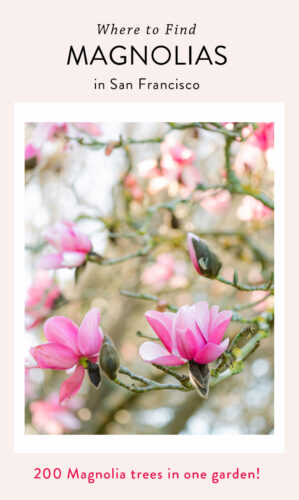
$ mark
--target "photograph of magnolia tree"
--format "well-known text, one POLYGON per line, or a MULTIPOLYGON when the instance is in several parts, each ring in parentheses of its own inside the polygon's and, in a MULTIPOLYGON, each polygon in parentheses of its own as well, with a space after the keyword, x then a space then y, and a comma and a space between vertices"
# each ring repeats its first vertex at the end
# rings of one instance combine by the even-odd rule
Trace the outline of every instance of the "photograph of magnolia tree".
POLYGON ((25 434, 140 434, 177 435, 270 434, 274 432, 273 388, 274 314, 274 124, 245 122, 97 123, 39 123, 25 124, 25 265, 26 279, 25 302, 25 434))

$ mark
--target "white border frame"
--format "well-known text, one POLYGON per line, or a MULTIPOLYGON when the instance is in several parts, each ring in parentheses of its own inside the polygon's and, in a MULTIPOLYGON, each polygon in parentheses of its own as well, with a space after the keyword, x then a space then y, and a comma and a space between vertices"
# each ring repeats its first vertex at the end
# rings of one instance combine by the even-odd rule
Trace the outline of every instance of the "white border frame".
POLYGON ((284 105, 280 103, 137 103, 15 103, 15 142, 14 237, 14 345, 15 349, 14 380, 14 451, 24 453, 223 453, 271 453, 284 451, 285 388, 284 337, 285 316, 284 268, 285 264, 284 245, 285 240, 284 227, 284 105), (276 283, 275 304, 276 308, 275 329, 275 394, 274 404, 275 430, 273 435, 192 435, 188 436, 184 435, 117 435, 113 436, 103 435, 62 435, 25 435, 24 412, 24 345, 22 341, 24 328, 24 181, 24 123, 29 122, 99 122, 156 122, 163 121, 184 122, 197 121, 199 116, 201 121, 232 121, 275 122, 275 279, 276 283))

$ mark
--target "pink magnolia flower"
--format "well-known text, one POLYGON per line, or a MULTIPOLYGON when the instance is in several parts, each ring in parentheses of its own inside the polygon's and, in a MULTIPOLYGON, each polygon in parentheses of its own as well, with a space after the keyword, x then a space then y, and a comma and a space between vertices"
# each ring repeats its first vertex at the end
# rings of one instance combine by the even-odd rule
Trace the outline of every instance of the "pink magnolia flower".
MULTIPOLYGON (((169 282, 171 287, 171 280, 177 276, 183 276, 185 269, 184 263, 177 261, 174 256, 168 253, 157 255, 156 262, 152 264, 144 270, 141 276, 141 282, 146 285, 152 285, 156 290, 160 290, 169 282)), ((177 288, 177 280, 174 280, 177 288)))
POLYGON ((52 277, 50 277, 46 271, 39 270, 36 275, 34 282, 28 290, 25 305, 25 311, 27 316, 29 316, 32 322, 27 328, 31 329, 41 323, 43 319, 49 315, 54 305, 56 300, 61 294, 59 287, 55 283, 52 277))
POLYGON ((152 328, 158 336, 163 345, 156 342, 146 342, 141 345, 139 352, 142 359, 147 362, 170 366, 176 366, 181 365, 193 360, 197 363, 201 365, 210 363, 214 361, 224 352, 227 347, 229 342, 228 338, 222 341, 224 334, 231 320, 232 312, 228 310, 220 312, 218 306, 212 306, 210 311, 207 302, 203 301, 190 306, 187 305, 180 307, 177 313, 153 311, 148 311, 145 315, 147 320, 152 328))
POLYGON ((248 195, 243 198, 241 206, 237 210, 237 214, 239 219, 244 221, 248 221, 253 219, 256 220, 260 220, 264 218, 271 217, 273 214, 273 210, 268 207, 258 200, 248 195))
POLYGON ((45 229, 42 234, 46 241, 52 245, 59 253, 42 256, 38 261, 36 266, 46 269, 53 269, 65 267, 69 268, 78 267, 84 263, 86 256, 92 249, 92 244, 89 238, 78 230, 75 224, 67 220, 61 220, 51 227, 45 229))
POLYGON ((99 325, 100 321, 100 312, 93 307, 85 316, 80 326, 75 325, 70 319, 60 316, 53 317, 47 320, 44 326, 44 334, 49 342, 30 349, 30 353, 36 361, 39 368, 48 369, 66 370, 76 366, 74 373, 64 381, 60 389, 59 398, 60 403, 78 392, 82 384, 85 372, 85 368, 90 368, 90 362, 92 366, 97 362, 99 352, 103 343, 104 335, 99 325))
POLYGON ((47 434, 63 434, 64 432, 78 430, 82 426, 80 421, 72 412, 80 408, 81 402, 80 397, 75 401, 76 398, 62 406, 59 403, 58 394, 53 393, 45 400, 41 400, 35 401, 30 404, 30 410, 32 414, 32 423, 39 432, 43 432, 47 434))

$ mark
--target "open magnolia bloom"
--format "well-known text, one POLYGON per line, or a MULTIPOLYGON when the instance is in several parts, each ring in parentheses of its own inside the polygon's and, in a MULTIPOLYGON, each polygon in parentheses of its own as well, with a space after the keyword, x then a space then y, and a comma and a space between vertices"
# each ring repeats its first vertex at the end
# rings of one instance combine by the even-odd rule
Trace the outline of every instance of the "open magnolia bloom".
POLYGON ((38 267, 46 269, 69 268, 78 267, 82 265, 86 259, 86 255, 92 250, 92 244, 89 238, 84 234, 79 231, 75 224, 67 220, 63 219, 51 227, 45 229, 42 234, 46 241, 56 249, 58 253, 45 255, 40 258, 37 263, 38 267))
POLYGON ((59 395, 59 402, 61 403, 78 392, 84 379, 85 369, 87 369, 91 383, 97 388, 100 383, 100 372, 97 363, 99 354, 104 338, 104 334, 99 326, 100 320, 100 312, 93 307, 85 316, 79 327, 73 323, 70 319, 60 316, 53 317, 47 320, 44 326, 44 333, 49 342, 30 349, 30 353, 36 361, 39 368, 48 369, 66 370, 75 366, 75 370, 70 377, 65 380, 61 387, 59 395))
POLYGON ((150 363, 171 366, 178 366, 189 362, 189 368, 192 380, 202 396, 207 396, 208 392, 209 371, 207 365, 217 359, 226 349, 229 342, 228 338, 222 341, 225 332, 231 320, 232 312, 228 310, 220 311, 217 305, 213 306, 210 310, 207 302, 203 301, 191 306, 187 305, 180 307, 177 313, 153 311, 148 311, 145 315, 148 322, 159 338, 163 345, 156 342, 146 342, 141 345, 139 352, 142 359, 150 363))

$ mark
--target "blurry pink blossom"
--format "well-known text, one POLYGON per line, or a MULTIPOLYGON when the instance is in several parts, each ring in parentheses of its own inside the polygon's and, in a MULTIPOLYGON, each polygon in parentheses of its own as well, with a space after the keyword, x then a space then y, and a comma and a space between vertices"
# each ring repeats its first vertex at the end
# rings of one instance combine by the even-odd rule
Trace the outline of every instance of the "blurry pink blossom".
POLYGON ((29 367, 25 366, 25 396, 26 400, 29 399, 33 399, 36 395, 35 385, 34 384, 30 377, 30 375, 32 367, 29 367))
POLYGON ((35 148, 40 149, 46 141, 51 141, 55 137, 61 135, 65 135, 71 137, 80 137, 80 132, 86 133, 95 137, 101 135, 101 129, 98 123, 80 122, 69 123, 67 122, 42 122, 37 124, 33 132, 32 137, 32 144, 35 148))
POLYGON ((35 148, 40 149, 47 140, 52 140, 55 135, 62 134, 67 134, 68 130, 68 124, 64 122, 52 123, 42 122, 38 123, 34 129, 32 136, 32 143, 35 148))
POLYGON ((144 178, 151 178, 159 176, 164 177, 171 180, 176 180, 179 176, 181 171, 181 167, 173 162, 173 161, 170 157, 168 158, 163 157, 158 163, 158 160, 154 158, 146 160, 139 162, 138 167, 139 175, 144 178))
POLYGON ((202 194, 200 201, 200 205, 207 211, 214 214, 221 214, 229 208, 231 201, 231 197, 230 193, 226 190, 214 191, 216 190, 209 190, 202 194))
POLYGON ((169 150, 168 151, 174 161, 178 163, 179 165, 184 166, 192 164, 195 158, 195 155, 193 151, 183 145, 184 144, 177 143, 167 149, 169 150))
POLYGON ((160 160, 154 159, 150 159, 140 162, 138 168, 140 177, 151 178, 148 189, 149 195, 154 195, 163 189, 167 188, 172 181, 177 181, 179 185, 185 189, 186 196, 192 191, 201 180, 200 174, 197 168, 192 164, 195 158, 194 152, 180 143, 172 136, 168 135, 165 140, 161 145, 161 151, 162 155, 160 160))
POLYGON ((25 148, 25 160, 29 160, 33 158, 36 158, 37 161, 40 161, 41 156, 40 149, 35 147, 31 142, 27 144, 25 148))
POLYGON ((263 299, 269 295, 269 292, 261 290, 256 290, 252 292, 251 293, 251 297, 250 302, 256 302, 261 300, 261 302, 251 308, 259 313, 261 313, 265 311, 271 307, 273 307, 273 296, 268 297, 266 300, 262 300, 263 299))
POLYGON ((31 323, 26 328, 32 328, 40 323, 43 319, 47 318, 55 304, 56 299, 60 296, 60 289, 55 283, 52 277, 49 276, 47 272, 39 270, 36 274, 34 282, 28 290, 25 305, 25 309, 26 315, 31 318, 31 323))
MULTIPOLYGON (((168 253, 158 255, 156 262, 152 264, 144 270, 141 276, 141 282, 146 285, 150 285, 157 290, 161 290, 167 283, 172 287, 172 282, 176 276, 182 276, 185 270, 185 266, 183 262, 178 262, 172 255, 168 253)), ((175 280, 176 288, 179 281, 175 280)))
POLYGON ((201 174, 200 173, 198 169, 195 165, 186 165, 182 170, 181 175, 179 179, 180 183, 185 190, 185 196, 188 196, 196 187, 202 180, 201 174))
POLYGON ((45 229, 42 234, 46 241, 56 249, 58 253, 45 255, 40 258, 37 263, 37 266, 44 269, 54 269, 66 267, 67 268, 80 267, 86 259, 86 255, 92 250, 92 244, 89 238, 78 230, 75 224, 67 220, 61 220, 51 227, 45 229))
POLYGON ((239 151, 235 157, 233 167, 235 171, 240 177, 246 173, 250 173, 256 169, 261 163, 261 151, 248 142, 243 143, 239 151))
POLYGON ((177 313, 153 311, 148 311, 145 315, 147 320, 152 328, 158 336, 163 345, 156 342, 146 342, 141 345, 139 352, 142 359, 147 362, 170 366, 176 366, 184 364, 191 360, 199 364, 207 364, 213 362, 224 352, 228 345, 229 339, 222 341, 225 332, 231 320, 232 312, 227 310, 220 312, 218 306, 212 306, 210 311, 207 302, 203 301, 190 306, 187 305, 180 307, 177 313))
POLYGON ((98 123, 84 122, 75 122, 74 124, 79 130, 84 132, 94 137, 100 136, 102 133, 100 125, 98 123))
POLYGON ((45 400, 34 401, 30 405, 30 410, 32 414, 32 423, 38 431, 48 434, 63 434, 63 433, 80 429, 81 423, 79 419, 74 415, 73 411, 79 408, 82 402, 80 398, 74 398, 71 402, 67 402, 64 406, 60 406, 58 396, 57 394, 53 393, 45 400))
POLYGON ((136 176, 130 173, 128 174, 127 174, 124 180, 124 184, 130 193, 132 197, 135 201, 142 201, 142 200, 144 196, 143 191, 139 185, 136 176))
POLYGON ((99 325, 100 321, 100 312, 93 307, 85 316, 80 326, 75 325, 70 319, 60 316, 53 317, 47 320, 44 326, 44 334, 49 342, 30 349, 30 353, 36 361, 39 368, 48 369, 66 370, 76 366, 75 370, 70 377, 65 380, 61 387, 59 395, 59 402, 62 403, 65 399, 69 398, 78 392, 82 384, 85 372, 85 368, 88 368, 88 362, 96 363, 98 359, 98 355, 102 345, 104 335, 99 325))
POLYGON ((244 221, 255 220, 260 220, 264 218, 271 217, 273 214, 273 210, 268 207, 258 200, 248 195, 243 198, 241 206, 237 210, 237 215, 239 219, 244 221))
POLYGON ((257 128, 252 134, 247 141, 260 149, 265 152, 269 149, 274 147, 274 122, 268 123, 259 123, 257 128))

